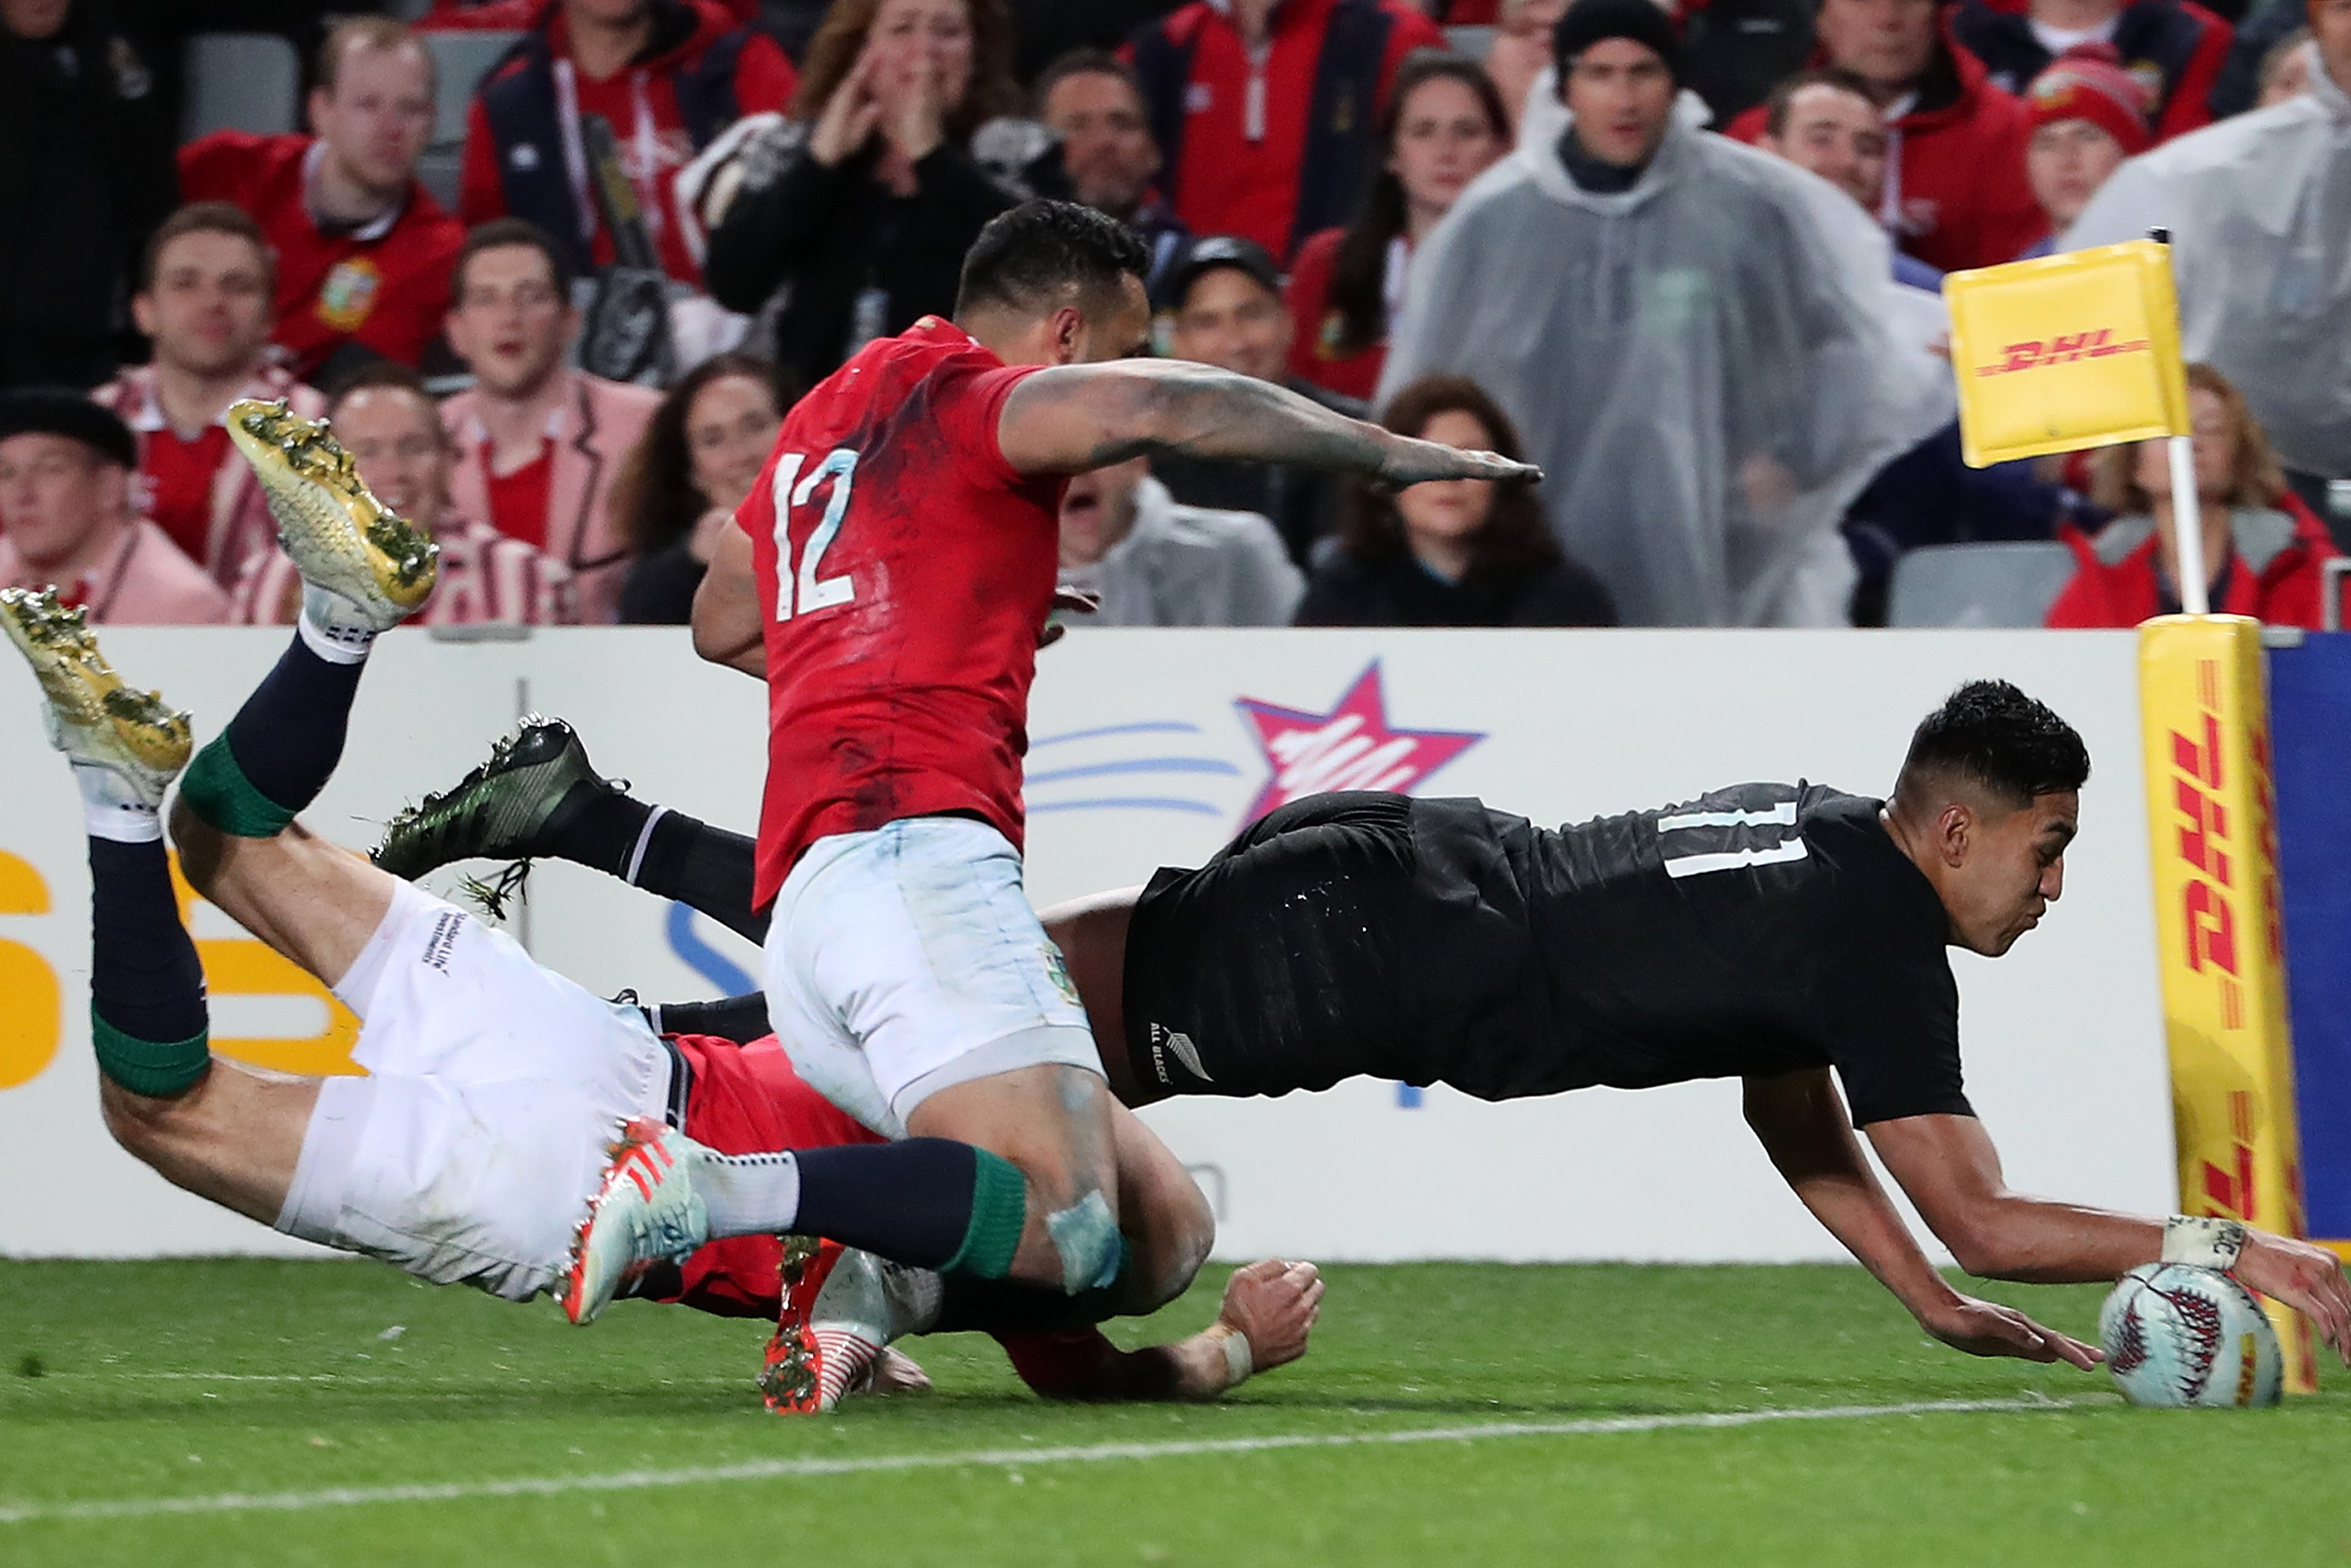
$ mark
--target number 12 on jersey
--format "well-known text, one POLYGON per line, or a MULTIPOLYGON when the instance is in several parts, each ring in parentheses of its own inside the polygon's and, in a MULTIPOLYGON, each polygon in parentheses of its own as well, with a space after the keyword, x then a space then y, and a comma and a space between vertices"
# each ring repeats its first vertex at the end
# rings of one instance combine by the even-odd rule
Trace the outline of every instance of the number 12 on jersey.
POLYGON ((802 477, 800 472, 807 460, 805 454, 786 454, 778 458, 773 478, 774 529, 778 573, 776 620, 781 621, 854 601, 853 580, 846 574, 825 579, 820 575, 823 558, 841 528, 850 502, 858 452, 837 447, 802 477), (795 570, 789 528, 790 508, 806 507, 819 486, 829 477, 833 481, 823 514, 807 540, 795 570))

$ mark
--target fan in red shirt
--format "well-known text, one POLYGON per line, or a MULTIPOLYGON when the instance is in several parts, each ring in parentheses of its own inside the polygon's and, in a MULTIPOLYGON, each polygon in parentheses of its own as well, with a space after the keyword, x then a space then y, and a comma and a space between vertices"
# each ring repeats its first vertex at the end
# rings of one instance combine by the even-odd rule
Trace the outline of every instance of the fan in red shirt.
POLYGON ((223 415, 235 401, 287 401, 294 413, 314 418, 323 407, 318 393, 265 359, 272 298, 272 260, 266 239, 248 214, 224 203, 197 203, 180 208, 158 230, 142 257, 132 305, 134 318, 154 346, 152 363, 131 367, 90 395, 121 417, 138 439, 138 472, 133 504, 225 590, 232 588, 249 558, 269 548, 277 531, 254 471, 230 447, 223 415))
MULTIPOLYGON (((2268 623, 2318 629, 2325 624, 2325 563, 2338 554, 2324 525, 2288 488, 2261 426, 2232 383, 2208 364, 2187 367, 2199 515, 2210 608, 2217 613, 2251 616, 2268 623)), ((2059 534, 2077 557, 2078 570, 2047 612, 2046 624, 2060 628, 2127 627, 2180 610, 2175 523, 2166 442, 2151 441, 2098 450, 2091 458, 2094 499, 2116 516, 2094 538, 2067 524, 2059 534)))
MULTIPOLYGON (((1984 64, 1957 39, 1948 8, 1932 0, 1823 0, 1814 23, 1820 44, 1812 63, 1850 69, 1867 81, 1886 115, 1892 140, 1880 214, 1898 248, 1943 271, 1988 266, 2013 260, 2038 237, 2045 223, 2024 174, 2024 149, 2032 126, 2023 104, 1990 80, 1984 64)), ((1763 134, 1768 110, 1761 103, 1732 120, 1725 133, 1750 143, 1763 134)))
MULTIPOLYGON (((1130 359, 1148 331, 1147 247, 1115 218, 1073 204, 1039 201, 992 219, 965 259, 956 321, 926 318, 904 334, 869 344, 792 410, 764 476, 716 552, 695 608, 695 643, 704 657, 769 677, 770 763, 758 849, 756 899, 769 905, 766 1002, 802 1077, 906 1156, 853 1197, 830 1193, 831 1229, 898 1261, 939 1269, 956 1324, 1003 1331, 1064 1329, 1164 1303, 1186 1287, 1213 1239, 1213 1216, 1176 1158, 1107 1092, 1084 1007, 1021 889, 1020 763, 1036 645, 1054 592, 1061 476, 1158 450, 1374 474, 1390 483, 1531 474, 1504 459, 1397 437, 1263 382, 1194 364, 1130 359)), ((569 1306, 585 1322, 630 1269, 688 1239, 794 1230, 805 1197, 664 1134, 618 1156, 580 1245, 569 1306)), ((818 1345, 800 1363, 820 1385, 839 1381, 818 1345)))
POLYGON ((1154 132, 1167 163, 1160 183, 1180 220, 1195 235, 1235 235, 1254 240, 1279 257, 1288 257, 1311 234, 1343 223, 1374 168, 1374 130, 1404 60, 1416 49, 1446 49, 1445 34, 1419 8, 1402 0, 1193 0, 1138 34, 1127 52, 1143 86, 1154 132))
POLYGON ((259 222, 277 256, 274 342, 286 353, 296 376, 312 382, 330 382, 368 358, 381 357, 414 367, 439 331, 448 303, 449 275, 464 231, 417 183, 414 173, 434 119, 434 71, 431 57, 409 30, 382 17, 360 17, 336 26, 323 45, 308 110, 318 135, 259 136, 225 130, 189 143, 179 151, 182 187, 188 201, 228 201, 259 222))
POLYGON ((549 0, 521 43, 484 82, 469 108, 460 209, 469 225, 508 214, 530 220, 573 250, 572 269, 583 272, 616 260, 612 237, 593 199, 578 129, 582 116, 599 115, 608 123, 664 271, 674 279, 698 286, 702 277, 679 223, 673 187, 677 172, 731 123, 744 115, 783 109, 797 84, 797 73, 773 38, 744 27, 714 0, 549 0))

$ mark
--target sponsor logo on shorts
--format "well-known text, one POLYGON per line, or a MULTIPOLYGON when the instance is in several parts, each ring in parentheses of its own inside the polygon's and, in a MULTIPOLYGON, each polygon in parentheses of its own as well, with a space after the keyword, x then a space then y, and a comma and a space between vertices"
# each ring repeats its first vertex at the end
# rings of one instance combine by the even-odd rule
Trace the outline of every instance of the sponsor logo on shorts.
POLYGON ((437 916, 420 961, 424 966, 444 974, 448 972, 449 958, 456 937, 467 918, 461 911, 446 910, 437 916))
POLYGON ((1172 1086, 1174 1082, 1166 1064, 1166 1058, 1171 1055, 1194 1078, 1204 1082, 1214 1082, 1204 1067, 1196 1043, 1184 1032, 1164 1029, 1159 1023, 1149 1024, 1151 1058, 1155 1071, 1160 1082, 1172 1086))

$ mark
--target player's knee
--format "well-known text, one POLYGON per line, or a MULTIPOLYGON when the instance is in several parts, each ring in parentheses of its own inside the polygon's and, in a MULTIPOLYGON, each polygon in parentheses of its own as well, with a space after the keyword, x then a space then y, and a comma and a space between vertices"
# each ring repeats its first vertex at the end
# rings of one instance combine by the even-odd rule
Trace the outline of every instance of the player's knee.
POLYGON ((168 1141, 170 1124, 177 1105, 176 1101, 136 1094, 108 1079, 100 1078, 100 1110, 106 1128, 121 1149, 149 1166, 156 1165, 168 1141))

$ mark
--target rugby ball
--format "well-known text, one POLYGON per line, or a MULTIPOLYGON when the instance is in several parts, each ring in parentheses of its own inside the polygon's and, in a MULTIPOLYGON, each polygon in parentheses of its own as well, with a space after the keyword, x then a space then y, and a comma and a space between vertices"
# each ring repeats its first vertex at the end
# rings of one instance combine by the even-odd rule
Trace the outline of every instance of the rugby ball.
POLYGON ((2270 1406, 2280 1402, 2283 1360, 2278 1338, 2256 1296, 2226 1272, 2189 1265, 2150 1263, 2133 1269, 2120 1280, 2101 1308, 2100 1333, 2109 1371, 2124 1396, 2134 1405, 2158 1407, 2270 1406))

